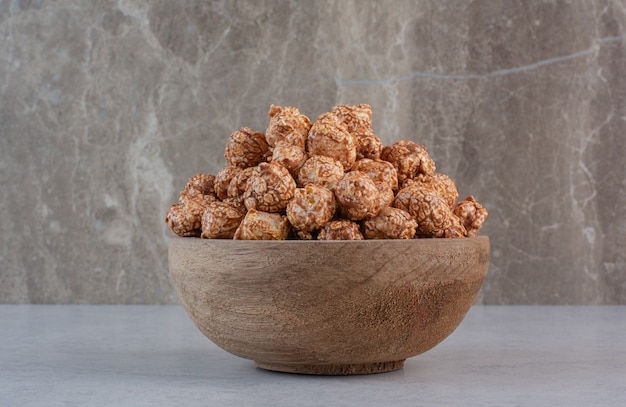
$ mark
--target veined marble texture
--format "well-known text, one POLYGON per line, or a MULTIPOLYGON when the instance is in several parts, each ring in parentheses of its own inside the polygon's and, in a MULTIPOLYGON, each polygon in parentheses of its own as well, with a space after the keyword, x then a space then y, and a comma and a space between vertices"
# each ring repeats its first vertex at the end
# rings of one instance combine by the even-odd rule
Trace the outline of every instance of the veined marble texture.
POLYGON ((244 125, 263 132, 268 122, 267 112, 271 104, 296 106, 312 119, 340 103, 369 103, 373 109, 374 130, 386 145, 404 138, 426 145, 441 171, 456 181, 462 199, 472 193, 491 214, 482 232, 491 238, 492 256, 489 275, 477 302, 488 304, 626 304, 626 2, 617 0, 399 1, 194 1, 0 0, 0 303, 173 303, 177 301, 168 277, 165 213, 190 175, 200 172, 215 172, 224 165, 223 151, 228 134, 244 125))

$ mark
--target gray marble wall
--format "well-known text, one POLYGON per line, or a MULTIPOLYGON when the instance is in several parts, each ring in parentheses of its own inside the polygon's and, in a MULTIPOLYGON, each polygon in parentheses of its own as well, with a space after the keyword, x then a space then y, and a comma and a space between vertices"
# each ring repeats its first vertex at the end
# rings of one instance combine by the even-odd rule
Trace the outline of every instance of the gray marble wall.
POLYGON ((626 2, 617 0, 501 1, 480 0, 294 1, 0 0, 0 302, 68 303, 176 303, 167 272, 165 212, 190 174, 216 171, 224 165, 223 146, 230 132, 244 125, 264 131, 270 104, 293 105, 312 118, 340 103, 370 103, 374 109, 374 130, 387 145, 398 139, 412 139, 427 146, 439 169, 456 180, 462 197, 471 193, 489 208, 490 217, 483 231, 492 241, 492 268, 477 302, 489 304, 513 303, 582 304, 626 303, 626 2))

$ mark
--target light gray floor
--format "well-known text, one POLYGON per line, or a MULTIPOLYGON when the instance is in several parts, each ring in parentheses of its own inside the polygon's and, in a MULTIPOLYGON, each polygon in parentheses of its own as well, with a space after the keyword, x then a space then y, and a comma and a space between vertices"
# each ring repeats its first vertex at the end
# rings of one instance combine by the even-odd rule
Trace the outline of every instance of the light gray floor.
POLYGON ((216 347, 198 331, 180 306, 70 306, 0 305, 0 406, 15 406, 318 406, 410 405, 555 406, 626 405, 626 306, 583 307, 529 306, 474 306, 457 330, 441 344, 425 354, 408 359, 403 370, 368 376, 334 377, 305 376, 270 372, 255 368, 254 363, 231 355, 216 347))

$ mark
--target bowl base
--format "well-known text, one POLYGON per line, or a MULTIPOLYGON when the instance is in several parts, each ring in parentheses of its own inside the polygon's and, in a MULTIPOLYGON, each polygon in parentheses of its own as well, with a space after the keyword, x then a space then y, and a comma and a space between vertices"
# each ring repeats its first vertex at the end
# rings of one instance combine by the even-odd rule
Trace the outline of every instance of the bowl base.
POLYGON ((384 362, 351 364, 285 364, 255 361, 257 367, 262 369, 267 370, 291 373, 318 375, 361 375, 388 372, 401 369, 403 367, 405 359, 384 362))

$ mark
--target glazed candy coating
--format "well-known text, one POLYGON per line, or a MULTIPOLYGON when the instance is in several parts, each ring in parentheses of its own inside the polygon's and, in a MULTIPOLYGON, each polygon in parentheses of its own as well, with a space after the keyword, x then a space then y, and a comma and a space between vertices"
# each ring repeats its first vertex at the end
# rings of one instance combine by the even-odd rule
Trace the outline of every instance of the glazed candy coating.
POLYGON ((265 156, 269 147, 263 133, 257 132, 247 127, 243 127, 239 130, 231 133, 226 145, 224 156, 228 165, 243 168, 254 166, 265 160, 265 156))
POLYGON ((346 219, 332 220, 323 227, 318 234, 317 240, 364 240, 364 238, 357 223, 351 221, 346 219))
POLYGON ((334 190, 336 184, 344 175, 344 169, 341 163, 333 158, 319 155, 313 155, 307 159, 298 172, 298 185, 302 187, 308 184, 315 184, 323 186, 331 190, 334 190))
POLYGON ((446 231, 451 225, 453 216, 452 211, 443 198, 429 185, 420 183, 415 183, 398 191, 392 206, 401 209, 413 215, 418 225, 416 233, 416 237, 444 237, 446 231))
POLYGON ((437 192, 446 202, 452 208, 458 198, 458 192, 455 184, 447 175, 440 173, 435 173, 429 175, 423 174, 419 174, 413 179, 407 179, 402 183, 402 187, 406 187, 416 182, 427 184, 437 191, 437 192))
POLYGON ((371 118, 372 114, 372 110, 370 104, 358 104, 353 106, 347 105, 338 105, 332 108, 331 112, 338 116, 340 120, 344 123, 348 131, 354 134, 367 134, 372 132, 372 122, 371 118))
POLYGON ((473 196, 469 196, 464 200, 459 202, 452 212, 459 217, 462 225, 466 228, 468 237, 472 237, 477 236, 478 231, 486 220, 488 216, 488 212, 486 208, 477 202, 473 196))
POLYGON ((279 141, 273 149, 273 153, 271 158, 271 162, 279 164, 286 168, 291 174, 297 174, 300 169, 308 157, 304 149, 298 146, 292 145, 284 141, 279 141))
POLYGON ((313 124, 308 135, 307 144, 309 155, 321 155, 330 157, 340 162, 345 170, 349 170, 356 159, 356 155, 357 141, 354 135, 350 133, 337 115, 331 112, 327 112, 319 116, 313 124))
POLYGON ((231 179, 228 185, 227 192, 227 199, 231 199, 243 203, 243 199, 245 191, 247 187, 247 183, 249 178, 255 173, 259 171, 258 166, 246 168, 239 172, 234 176, 231 179))
POLYGON ((171 206, 167 212, 165 220, 171 230, 179 236, 188 237, 197 237, 201 235, 202 229, 202 218, 205 209, 210 202, 206 200, 203 195, 193 195, 181 202, 176 203, 171 206))
POLYGON ((189 178, 184 190, 196 192, 203 195, 215 195, 214 185, 215 181, 215 176, 207 173, 198 173, 189 178))
POLYGON ((351 170, 354 171, 361 171, 365 173, 377 184, 381 184, 386 185, 394 191, 398 189, 398 178, 397 171, 393 164, 387 161, 369 159, 365 158, 356 161, 351 170))
POLYGON ((380 159, 381 154, 383 146, 381 140, 373 133, 357 134, 355 136, 358 142, 357 149, 357 160, 365 158, 376 160, 380 159))
POLYGON ((283 240, 287 238, 290 230, 290 225, 286 217, 277 213, 271 213, 259 211, 251 208, 247 213, 235 233, 234 239, 239 240, 283 240))
POLYGON ((176 203, 169 208, 165 220, 171 230, 177 235, 207 238, 329 240, 437 238, 459 238, 476 236, 488 217, 487 210, 471 196, 459 202, 457 187, 449 176, 436 172, 435 164, 424 146, 410 140, 399 140, 385 147, 372 130, 372 109, 369 104, 335 105, 331 111, 319 115, 313 123, 295 107, 271 105, 268 113, 269 121, 265 134, 244 126, 230 134, 223 154, 227 164, 215 174, 199 173, 189 178, 176 203))
POLYGON ((272 163, 262 163, 258 165, 258 171, 253 172, 246 182, 246 189, 243 195, 243 202, 248 210, 254 209, 265 212, 278 212, 282 211, 293 197, 296 186, 295 181, 286 168, 278 164, 272 163))
POLYGON ((219 170, 215 177, 214 184, 215 193, 218 198, 222 200, 228 198, 228 191, 229 185, 233 178, 237 176, 242 170, 240 167, 233 166, 229 166, 223 168, 219 170))
POLYGON ((449 238, 462 238, 468 236, 467 230, 463 224, 461 219, 457 215, 453 213, 451 219, 451 223, 449 227, 444 231, 444 236, 442 237, 449 238))
POLYGON ((419 174, 434 174, 436 169, 434 162, 429 155, 425 147, 409 140, 400 140, 389 146, 382 147, 381 159, 391 162, 396 168, 399 182, 401 183, 408 178, 414 178, 419 174))
POLYGON ((367 219, 363 222, 363 234, 366 239, 412 239, 416 234, 417 223, 413 216, 401 209, 390 207, 386 207, 375 217, 367 219))
POLYGON ((225 202, 215 201, 206 206, 201 222, 202 228, 201 238, 226 239, 232 239, 236 231, 245 215, 245 210, 242 210, 242 207, 237 207, 225 202))
POLYGON ((332 192, 326 188, 322 186, 314 184, 309 184, 302 188, 297 188, 292 199, 288 204, 286 212, 289 221, 294 228, 300 231, 312 232, 318 230, 331 220, 335 214, 336 208, 335 198, 332 192))
POLYGON ((331 112, 337 115, 345 125, 349 132, 353 134, 357 140, 357 159, 366 158, 375 159, 379 159, 382 148, 382 144, 380 140, 374 133, 372 129, 372 110, 370 104, 358 104, 353 106, 345 105, 339 105, 334 107, 331 112))
POLYGON ((203 200, 205 204, 213 201, 217 201, 219 199, 215 195, 211 194, 201 194, 197 190, 189 189, 191 190, 184 189, 186 190, 181 191, 179 197, 179 202, 183 204, 187 204, 191 200, 197 200, 202 203, 203 200))
POLYGON ((343 217, 350 220, 359 220, 377 215, 381 208, 380 202, 381 202, 376 184, 372 180, 366 173, 359 171, 352 171, 345 174, 344 176, 337 184, 334 191, 343 217))
POLYGON ((391 188, 386 185, 382 184, 375 184, 378 191, 379 197, 380 209, 382 209, 391 206, 395 198, 394 192, 391 188))
POLYGON ((304 150, 306 147, 306 141, 308 133, 311 127, 311 121, 296 108, 291 106, 283 107, 271 105, 268 115, 270 118, 269 124, 265 135, 267 143, 274 148, 280 141, 285 141, 289 144, 297 146, 304 150))

